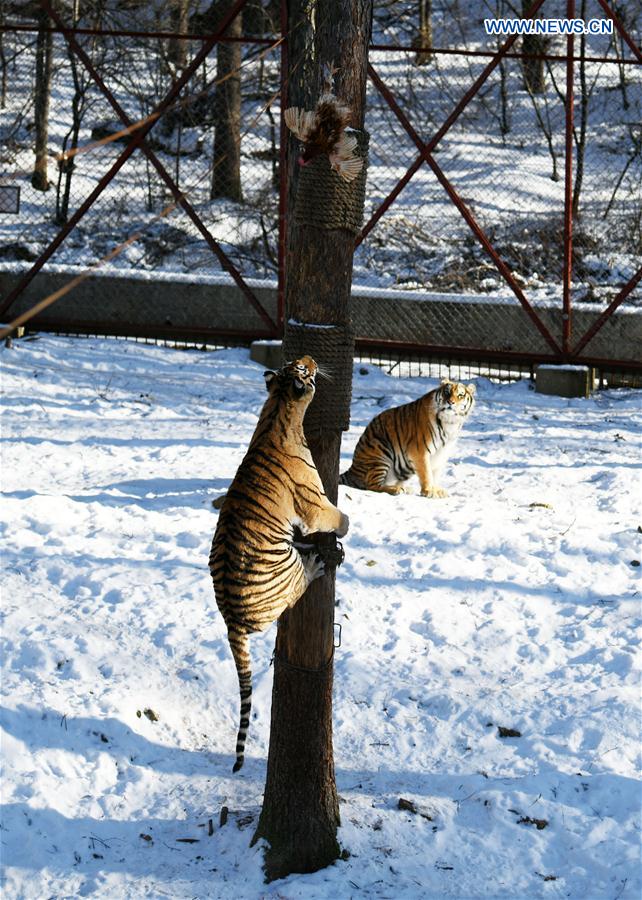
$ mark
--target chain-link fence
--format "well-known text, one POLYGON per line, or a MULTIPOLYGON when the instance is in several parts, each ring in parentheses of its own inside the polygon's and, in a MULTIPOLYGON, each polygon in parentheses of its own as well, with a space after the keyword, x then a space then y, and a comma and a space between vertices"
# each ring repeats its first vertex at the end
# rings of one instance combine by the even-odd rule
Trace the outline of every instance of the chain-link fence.
MULTIPOLYGON (((36 260, 115 164, 131 136, 111 100, 119 105, 131 123, 146 123, 199 48, 202 42, 156 37, 150 26, 164 24, 155 18, 146 31, 140 5, 122 3, 126 14, 94 21, 97 4, 84 3, 72 24, 69 7, 59 14, 67 26, 73 24, 78 52, 59 34, 41 30, 58 26, 50 17, 32 22, 35 32, 4 32, 3 51, 7 84, 2 115, 4 181, 20 188, 20 215, 0 219, 3 260, 36 260), (43 122, 38 104, 38 77, 47 83, 40 88, 48 94, 48 122, 43 122), (33 154, 39 128, 46 130, 46 151, 44 161, 33 154), (50 66, 49 79, 38 70, 50 66)), ((277 273, 277 236, 279 123, 272 106, 279 93, 279 57, 269 41, 255 43, 221 43, 219 50, 206 57, 166 112, 155 121, 146 143, 180 192, 184 194, 216 241, 246 275, 258 277, 277 273)), ((145 271, 193 272, 220 269, 220 264, 193 223, 176 204, 170 185, 148 154, 138 149, 109 182, 54 255, 56 265, 88 266, 102 259, 139 230, 141 236, 104 264, 114 269, 134 268, 145 271)), ((167 3, 167 26, 175 3, 167 3)))
MULTIPOLYGON (((501 0, 483 4, 454 0, 430 4, 379 0, 375 6, 366 125, 371 135, 364 230, 357 240, 354 269, 356 334, 367 341, 530 357, 572 357, 573 348, 613 308, 607 324, 581 348, 585 357, 628 362, 638 361, 642 299, 639 283, 642 240, 642 59, 639 51, 642 3, 576 3, 579 18, 617 16, 612 34, 567 37, 519 38, 499 57, 507 38, 486 35, 483 20, 529 12, 501 0), (569 101, 569 70, 575 95, 569 101)), ((134 333, 142 333, 155 308, 168 329, 276 334, 281 326, 277 292, 283 280, 283 191, 281 137, 282 48, 288 39, 280 3, 173 0, 146 5, 134 0, 80 0, 70 1, 3 5, 1 142, 0 221, 0 282, 5 298, 20 288, 21 277, 35 265, 62 283, 66 274, 98 265, 101 273, 141 283, 128 308, 134 333), (229 15, 223 40, 206 47, 229 15), (147 128, 146 139, 130 152, 133 141, 147 128), (217 286, 215 303, 205 288, 217 286), (12 209, 19 190, 19 212, 12 209)), ((97 322, 115 288, 108 278, 92 278, 91 290, 76 288, 65 301, 77 320, 97 322)), ((11 312, 33 302, 43 291, 32 284, 12 300, 11 312)), ((535 16, 563 17, 567 4, 545 0, 535 16)))

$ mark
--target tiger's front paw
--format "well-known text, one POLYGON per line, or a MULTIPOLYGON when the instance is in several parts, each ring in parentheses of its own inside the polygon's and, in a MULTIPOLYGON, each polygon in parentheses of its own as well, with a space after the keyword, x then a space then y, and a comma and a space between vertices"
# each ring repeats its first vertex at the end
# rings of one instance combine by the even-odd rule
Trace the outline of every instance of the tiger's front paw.
POLYGON ((344 562, 345 554, 343 546, 340 541, 335 541, 335 548, 324 547, 319 549, 318 551, 326 565, 335 568, 339 566, 344 562))
POLYGON ((347 534, 349 527, 349 519, 347 515, 341 513, 341 518, 339 527, 336 530, 336 535, 341 538, 347 534))
POLYGON ((311 552, 302 557, 305 572, 308 584, 325 574, 325 563, 319 554, 315 552, 311 552))
POLYGON ((421 496, 432 498, 444 498, 448 496, 448 492, 444 489, 439 487, 434 487, 427 489, 421 489, 421 496))

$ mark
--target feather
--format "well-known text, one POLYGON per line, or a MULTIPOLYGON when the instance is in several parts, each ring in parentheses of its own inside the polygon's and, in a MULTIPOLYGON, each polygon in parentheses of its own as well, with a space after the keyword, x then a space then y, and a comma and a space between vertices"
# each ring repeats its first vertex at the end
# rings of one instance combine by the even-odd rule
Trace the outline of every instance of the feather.
POLYGON ((353 152, 357 145, 357 138, 353 135, 349 135, 344 131, 337 142, 334 146, 332 152, 333 155, 342 159, 347 159, 353 156, 353 152))
POLYGON ((307 111, 301 109, 297 107, 291 107, 284 111, 284 117, 286 125, 303 143, 307 142, 311 133, 317 124, 317 116, 315 112, 307 111))
POLYGON ((363 165, 363 158, 357 157, 351 157, 348 159, 343 159, 330 155, 330 161, 332 169, 346 182, 351 182, 358 176, 362 169, 363 165))

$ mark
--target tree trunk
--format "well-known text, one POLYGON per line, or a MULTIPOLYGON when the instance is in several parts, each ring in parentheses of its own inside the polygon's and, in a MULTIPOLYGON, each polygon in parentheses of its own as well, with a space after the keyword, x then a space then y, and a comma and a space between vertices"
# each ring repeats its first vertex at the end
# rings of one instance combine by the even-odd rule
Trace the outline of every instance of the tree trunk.
POLYGON ((263 37, 266 29, 266 15, 261 0, 248 0, 242 11, 243 27, 243 31, 246 36, 263 37))
MULTIPOLYGON (((533 94, 541 94, 545 92, 545 77, 544 60, 540 58, 532 58, 523 57, 522 62, 522 73, 524 86, 526 90, 533 94)), ((546 50, 546 41, 542 35, 524 35, 522 41, 522 49, 524 54, 543 54, 546 50)), ((522 15, 524 15, 533 4, 533 0, 522 0, 522 15)))
MULTIPOLYGON (((240 67, 241 63, 241 43, 219 43, 217 47, 217 83, 215 97, 215 123, 214 154, 210 199, 225 197, 235 201, 242 201, 242 193, 240 169, 241 85, 240 67)), ((226 37, 242 37, 242 17, 240 12, 227 29, 226 37)), ((222 14, 226 14, 232 5, 232 0, 227 0, 222 14)))
MULTIPOLYGON (((72 100, 72 122, 69 130, 63 139, 62 150, 63 156, 58 163, 59 170, 57 187, 55 223, 59 225, 67 224, 72 180, 75 167, 75 157, 84 110, 84 97, 86 89, 86 84, 79 74, 77 59, 72 48, 68 43, 67 48, 67 54, 75 90, 72 100), (70 151, 69 157, 63 155, 70 151)), ((74 0, 72 25, 75 29, 79 23, 79 0, 74 0)))
MULTIPOLYGON (((0 31, 0 108, 4 109, 6 105, 7 89, 7 65, 4 47, 4 31, 0 31)), ((0 26, 4 26, 5 22, 5 6, 3 0, 0 0, 0 26)))
MULTIPOLYGON (((313 583, 298 603, 279 620, 276 644, 270 742, 264 803, 254 839, 264 838, 270 843, 265 855, 265 868, 268 881, 295 872, 312 872, 333 862, 341 854, 336 835, 339 819, 332 744, 332 671, 334 605, 334 570, 313 583)), ((314 25, 310 22, 307 0, 292 0, 289 6, 289 104, 313 108, 321 88, 323 63, 333 62, 338 67, 337 94, 352 108, 352 126, 363 128, 368 45, 371 30, 372 0, 319 0, 314 5, 314 25)), ((345 229, 325 230, 296 224, 289 218, 286 270, 286 317, 312 324, 349 324, 354 235, 345 229)), ((306 437, 329 499, 336 503, 341 431, 324 430, 306 437)), ((296 192, 298 145, 290 141, 290 197, 296 192)), ((316 543, 334 547, 334 536, 323 536, 316 543)))
POLYGON ((424 65, 429 63, 432 59, 433 40, 432 27, 432 0, 419 0, 419 31, 415 41, 415 45, 417 49, 415 60, 415 65, 424 65))
POLYGON ((34 169, 32 174, 31 183, 34 189, 40 191, 47 191, 50 186, 48 178, 48 157, 47 153, 49 108, 52 68, 52 33, 46 30, 50 24, 49 18, 44 10, 39 10, 37 14, 39 25, 36 48, 36 67, 34 97, 35 157, 34 169))
MULTIPOLYGON (((579 134, 574 128, 574 133, 576 148, 576 168, 572 202, 572 213, 575 218, 580 218, 580 200, 583 182, 589 107, 589 89, 587 83, 585 54, 586 56, 586 35, 580 35, 580 62, 579 66, 580 100, 579 106, 580 118, 579 134)), ((586 1, 582 0, 580 12, 580 16, 584 17, 586 13, 586 1)))
MULTIPOLYGON (((190 0, 175 0, 170 11, 170 18, 171 30, 178 34, 186 34, 189 30, 189 10, 190 0)), ((188 43, 186 40, 174 37, 169 40, 168 47, 168 58, 175 68, 179 70, 185 67, 187 57, 188 43)))

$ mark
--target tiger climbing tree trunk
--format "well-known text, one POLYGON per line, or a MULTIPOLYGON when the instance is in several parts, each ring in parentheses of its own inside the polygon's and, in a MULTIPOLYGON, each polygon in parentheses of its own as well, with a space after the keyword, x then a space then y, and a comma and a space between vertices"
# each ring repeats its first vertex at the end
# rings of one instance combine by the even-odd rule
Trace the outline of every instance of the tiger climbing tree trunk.
MULTIPOLYGON (((268 881, 296 872, 311 872, 327 866, 341 855, 336 833, 340 821, 332 742, 332 704, 335 598, 335 569, 326 565, 326 574, 312 584, 296 605, 279 619, 275 651, 270 743, 263 808, 253 840, 266 839, 265 870, 268 881)), ((348 215, 345 227, 329 227, 334 220, 305 223, 323 212, 323 195, 306 212, 302 170, 297 165, 298 141, 289 138, 289 196, 297 200, 289 203, 286 268, 286 326, 283 355, 291 358, 308 353, 333 376, 331 383, 317 377, 317 392, 304 421, 306 437, 329 499, 337 501, 341 432, 348 423, 354 343, 350 331, 350 298, 354 245, 358 228, 348 215), (337 414, 336 399, 344 400, 343 414, 337 414), (334 328, 314 328, 320 324, 334 328)), ((351 126, 359 130, 359 155, 366 155, 367 137, 363 131, 368 47, 371 32, 372 0, 290 0, 288 7, 288 104, 313 109, 321 91, 324 63, 336 66, 335 92, 352 110, 351 126)), ((336 546, 333 534, 317 537, 316 544, 330 553, 336 546)), ((362 213, 366 168, 364 164, 357 193, 361 191, 359 219, 362 213)), ((340 194, 343 190, 338 176, 330 172, 327 157, 320 163, 335 180, 340 194)))

